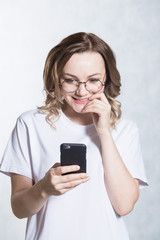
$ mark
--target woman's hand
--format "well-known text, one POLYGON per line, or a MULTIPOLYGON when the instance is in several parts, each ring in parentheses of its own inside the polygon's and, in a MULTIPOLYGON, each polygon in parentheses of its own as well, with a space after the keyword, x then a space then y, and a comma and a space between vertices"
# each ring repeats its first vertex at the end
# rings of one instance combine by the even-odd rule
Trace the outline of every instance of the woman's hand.
POLYGON ((92 119, 94 124, 96 128, 98 133, 100 134, 104 132, 105 129, 105 131, 110 129, 110 119, 111 107, 104 93, 98 93, 89 98, 90 102, 84 107, 83 112, 84 113, 92 113, 92 119))
POLYGON ((12 188, 12 193, 11 200, 13 213, 19 218, 29 217, 37 213, 43 206, 51 195, 60 195, 72 189, 82 183, 83 183, 90 179, 86 173, 71 174, 62 176, 61 174, 69 172, 78 170, 75 165, 69 166, 65 166, 61 167, 59 163, 56 163, 46 174, 44 178, 34 184, 32 179, 27 177, 16 174, 11 174, 12 188))
POLYGON ((89 180, 89 177, 87 173, 82 173, 63 175, 61 174, 68 173, 73 171, 77 171, 79 170, 79 166, 75 165, 67 166, 60 166, 60 163, 56 163, 46 174, 44 178, 41 181, 41 185, 43 193, 45 197, 48 197, 52 195, 59 195, 63 194, 68 191, 69 191, 82 183, 83 183, 89 180))

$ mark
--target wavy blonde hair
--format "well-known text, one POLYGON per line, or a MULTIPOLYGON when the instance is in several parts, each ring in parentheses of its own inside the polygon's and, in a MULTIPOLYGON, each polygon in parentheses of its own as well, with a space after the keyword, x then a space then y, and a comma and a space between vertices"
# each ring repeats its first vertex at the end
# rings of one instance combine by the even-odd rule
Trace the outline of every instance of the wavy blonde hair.
POLYGON ((59 115, 60 110, 64 102, 62 99, 61 91, 59 83, 62 72, 65 65, 72 55, 76 53, 80 53, 92 51, 93 52, 98 52, 103 58, 105 63, 106 73, 106 81, 105 86, 104 93, 110 103, 111 107, 110 125, 114 127, 117 121, 121 116, 121 106, 120 102, 115 99, 120 93, 121 82, 120 81, 120 75, 118 71, 116 66, 116 62, 114 54, 110 47, 104 41, 94 34, 90 33, 80 32, 71 35, 62 40, 60 43, 50 50, 46 60, 43 74, 44 82, 44 88, 46 95, 45 105, 38 108, 41 112, 47 113, 46 119, 53 127, 55 120, 59 115))

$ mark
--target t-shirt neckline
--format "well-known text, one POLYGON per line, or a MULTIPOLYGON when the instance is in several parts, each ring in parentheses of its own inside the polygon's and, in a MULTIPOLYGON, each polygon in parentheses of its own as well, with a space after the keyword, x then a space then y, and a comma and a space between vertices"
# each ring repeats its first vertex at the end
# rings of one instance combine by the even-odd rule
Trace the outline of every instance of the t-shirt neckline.
POLYGON ((75 123, 71 120, 64 114, 62 110, 60 110, 60 116, 62 119, 64 123, 65 121, 65 123, 68 127, 72 127, 73 129, 73 127, 77 129, 89 129, 94 127, 94 124, 93 123, 86 125, 82 125, 75 123))

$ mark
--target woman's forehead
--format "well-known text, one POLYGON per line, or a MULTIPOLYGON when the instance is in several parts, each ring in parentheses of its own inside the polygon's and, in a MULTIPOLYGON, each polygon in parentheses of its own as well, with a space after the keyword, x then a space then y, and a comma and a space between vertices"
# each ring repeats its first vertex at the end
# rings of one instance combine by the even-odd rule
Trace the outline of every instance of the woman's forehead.
POLYGON ((99 53, 95 52, 86 52, 82 53, 77 53, 73 54, 66 64, 63 70, 63 73, 69 73, 75 75, 84 73, 82 74, 84 74, 89 76, 94 74, 97 73, 101 74, 104 73, 105 68, 105 64, 103 59, 101 55, 99 53))

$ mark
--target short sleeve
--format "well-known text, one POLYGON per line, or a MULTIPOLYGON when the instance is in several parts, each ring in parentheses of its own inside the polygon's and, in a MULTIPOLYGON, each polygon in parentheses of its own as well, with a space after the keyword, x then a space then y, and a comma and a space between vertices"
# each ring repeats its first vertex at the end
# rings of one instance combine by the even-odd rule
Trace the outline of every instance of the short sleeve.
POLYGON ((133 177, 139 180, 140 187, 147 186, 148 186, 148 183, 147 178, 145 172, 144 164, 143 160, 140 146, 139 133, 137 125, 134 123, 132 123, 129 128, 126 134, 125 139, 126 137, 125 144, 125 149, 123 153, 122 158, 127 168, 133 177))
POLYGON ((26 124, 25 123, 21 117, 19 117, 14 128, 12 133, 10 137, 3 156, 2 161, 0 165, 0 171, 5 174, 10 176, 10 173, 14 173, 22 175, 30 178, 33 179, 32 172, 31 163, 30 152, 29 141, 29 137, 26 124))

